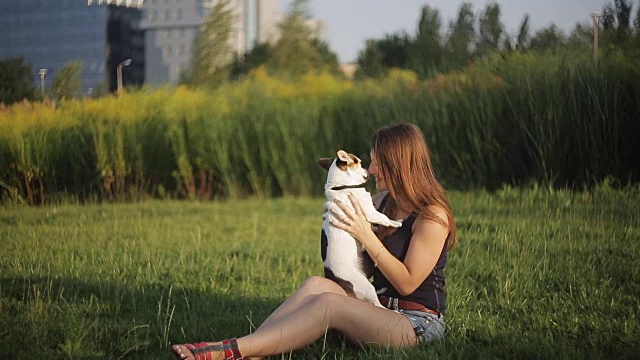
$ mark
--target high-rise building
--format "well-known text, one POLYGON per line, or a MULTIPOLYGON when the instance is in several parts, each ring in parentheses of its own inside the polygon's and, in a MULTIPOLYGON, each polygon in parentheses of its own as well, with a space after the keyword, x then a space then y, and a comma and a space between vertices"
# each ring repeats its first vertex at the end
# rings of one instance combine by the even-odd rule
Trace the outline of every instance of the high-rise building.
MULTIPOLYGON (((145 0, 142 9, 142 16, 141 27, 145 33, 145 83, 153 85, 176 84, 185 70, 189 69, 192 55, 192 45, 204 20, 208 16, 218 0, 145 0)), ((274 40, 276 35, 276 24, 279 20, 279 16, 277 0, 231 0, 230 5, 235 16, 234 34, 231 40, 234 51, 237 55, 241 55, 253 47, 256 42, 265 42, 274 40)))
POLYGON ((99 87, 115 88, 116 80, 116 65, 127 59, 132 59, 131 64, 123 73, 124 84, 141 84, 144 80, 144 45, 143 34, 138 28, 142 0, 22 0, 16 1, 2 0, 0 4, 0 59, 22 57, 31 64, 35 83, 41 82, 38 73, 40 69, 46 69, 46 78, 48 82, 63 66, 71 61, 80 60, 83 64, 83 71, 81 75, 85 94, 99 87))

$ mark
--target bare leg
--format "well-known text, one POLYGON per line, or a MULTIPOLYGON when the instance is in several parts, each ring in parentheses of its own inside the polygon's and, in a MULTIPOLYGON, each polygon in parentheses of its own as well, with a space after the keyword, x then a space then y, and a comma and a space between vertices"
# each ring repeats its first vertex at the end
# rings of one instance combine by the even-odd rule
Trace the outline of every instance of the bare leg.
MULTIPOLYGON (((256 329, 255 333, 263 331, 270 326, 277 323, 278 321, 305 306, 310 295, 316 295, 328 292, 332 292, 338 294, 347 295, 343 288, 333 281, 323 277, 315 276, 311 276, 305 280, 299 288, 282 304, 256 329)), ((255 356, 250 359, 261 359, 262 357, 255 356)))
POLYGON ((299 288, 264 321, 258 328, 256 332, 263 330, 291 313, 299 309, 300 304, 310 295, 316 295, 328 292, 344 295, 346 296, 346 292, 337 284, 333 281, 323 277, 313 276, 306 279, 299 288))
MULTIPOLYGON (((299 349, 312 343, 323 336, 328 329, 334 329, 342 333, 353 342, 363 345, 370 344, 384 345, 395 347, 409 346, 416 343, 415 334, 410 322, 402 315, 386 309, 379 308, 365 302, 339 294, 328 292, 320 294, 306 296, 297 308, 287 314, 272 320, 269 325, 250 335, 238 339, 239 350, 245 356, 259 357, 284 353, 299 349)), ((181 347, 177 348, 184 354, 191 355, 189 351, 181 347)), ((214 358, 221 358, 221 354, 215 354, 214 358)), ((184 357, 189 360, 193 357, 184 357)))

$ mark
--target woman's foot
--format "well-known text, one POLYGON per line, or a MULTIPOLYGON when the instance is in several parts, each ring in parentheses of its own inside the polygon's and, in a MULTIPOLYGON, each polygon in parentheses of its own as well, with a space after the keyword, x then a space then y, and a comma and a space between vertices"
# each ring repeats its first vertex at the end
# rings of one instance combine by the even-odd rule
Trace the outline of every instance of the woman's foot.
POLYGON ((209 343, 205 342, 192 344, 185 344, 173 345, 170 349, 171 354, 175 359, 182 360, 236 360, 249 359, 248 357, 243 358, 239 352, 237 342, 235 338, 227 340, 225 340, 219 343, 209 343))

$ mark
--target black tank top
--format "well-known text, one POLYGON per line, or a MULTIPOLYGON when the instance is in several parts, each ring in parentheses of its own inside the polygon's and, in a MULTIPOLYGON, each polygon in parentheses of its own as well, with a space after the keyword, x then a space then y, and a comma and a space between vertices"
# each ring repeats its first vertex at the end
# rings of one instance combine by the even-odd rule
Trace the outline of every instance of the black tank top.
MULTIPOLYGON (((445 282, 445 275, 444 271, 446 266, 448 253, 447 249, 448 239, 447 239, 434 268, 424 281, 423 281, 413 293, 404 296, 400 295, 397 291, 384 276, 379 268, 375 268, 373 275, 373 284, 376 290, 388 288, 383 294, 387 296, 411 301, 419 303, 430 309, 432 309, 444 314, 446 309, 446 295, 444 290, 445 282)), ((412 238, 412 227, 416 218, 416 214, 414 213, 404 220, 401 227, 383 239, 382 242, 386 248, 390 253, 401 261, 404 261, 412 238)), ((387 194, 381 204, 379 210, 384 208, 388 198, 387 194)))

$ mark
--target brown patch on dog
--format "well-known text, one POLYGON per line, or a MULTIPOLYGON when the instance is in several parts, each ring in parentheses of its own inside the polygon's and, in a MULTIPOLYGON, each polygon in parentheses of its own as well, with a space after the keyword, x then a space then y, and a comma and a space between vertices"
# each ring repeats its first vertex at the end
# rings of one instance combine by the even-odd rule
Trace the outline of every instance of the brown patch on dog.
POLYGON ((324 169, 328 171, 330 167, 334 160, 335 159, 329 158, 322 158, 318 160, 318 164, 324 169))
POLYGON ((353 154, 348 154, 351 159, 352 162, 348 165, 351 167, 357 167, 361 162, 361 161, 358 157, 353 154))
POLYGON ((335 282, 344 289, 348 296, 355 298, 356 298, 355 292, 354 292, 352 283, 348 281, 338 277, 329 269, 325 267, 324 269, 325 273, 325 277, 335 282))
MULTIPOLYGON (((342 171, 346 171, 350 167, 357 167, 362 161, 356 156, 352 154, 346 152, 340 149, 337 153, 338 157, 335 160, 337 160, 336 164, 342 171)), ((328 171, 334 160, 334 159, 330 158, 322 158, 318 160, 318 164, 324 169, 328 171)))

